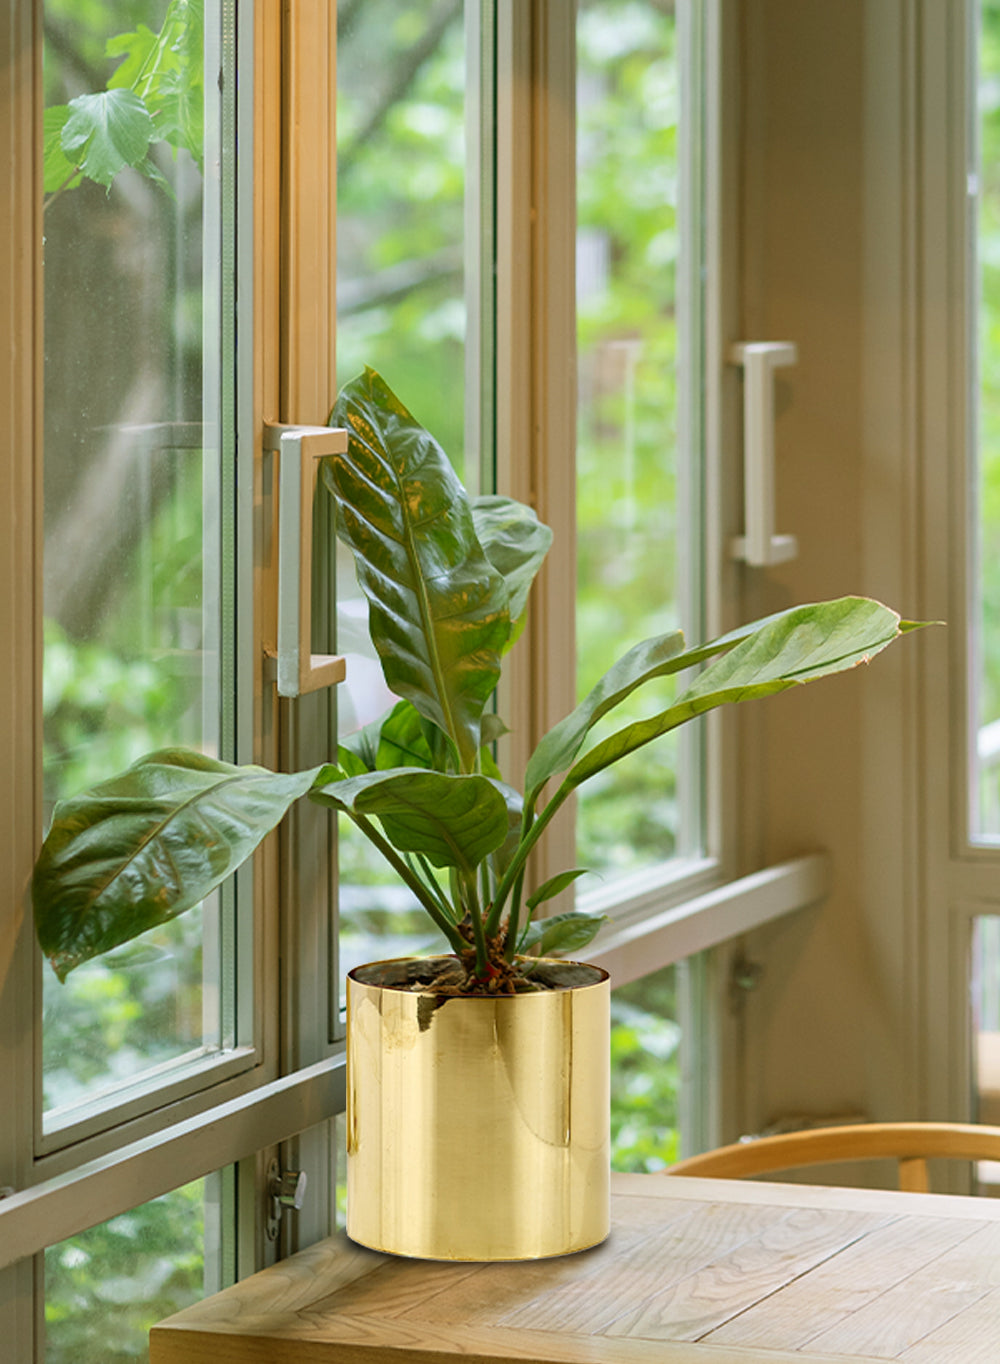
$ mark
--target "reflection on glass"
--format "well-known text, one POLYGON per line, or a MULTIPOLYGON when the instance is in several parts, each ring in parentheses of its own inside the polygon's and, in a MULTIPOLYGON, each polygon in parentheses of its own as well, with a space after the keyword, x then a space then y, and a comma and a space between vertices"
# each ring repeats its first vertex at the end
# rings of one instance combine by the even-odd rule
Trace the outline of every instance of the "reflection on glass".
MULTIPOLYGON (((368 364, 378 370, 449 454, 467 486, 474 489, 477 476, 478 418, 466 418, 466 374, 470 333, 478 326, 478 281, 465 263, 469 226, 481 206, 471 187, 478 178, 478 130, 472 126, 478 73, 478 40, 466 18, 464 0, 440 0, 432 6, 415 6, 399 0, 370 0, 362 5, 343 5, 338 12, 338 373, 344 382, 368 364)), ((340 975, 361 962, 422 951, 433 943, 427 918, 385 863, 345 818, 340 820, 340 975)), ((348 659, 348 679, 338 690, 338 724, 342 735, 380 717, 396 701, 385 687, 367 635, 367 606, 357 586, 351 556, 342 550, 338 559, 338 651, 348 659)))
MULTIPOLYGON (((640 639, 678 627, 680 622, 678 455, 677 443, 679 102, 678 35, 674 5, 644 0, 579 0, 577 24, 577 304, 578 328, 577 561, 577 669, 579 697, 583 697, 612 662, 640 639)), ((605 873, 635 871, 672 857, 679 841, 678 746, 670 740, 653 745, 584 786, 578 796, 578 861, 605 873)), ((649 711, 638 699, 627 713, 617 710, 615 729, 649 711)))
MULTIPOLYGON (((203 81, 204 35, 218 31, 218 13, 172 0, 128 0, 111 7, 47 0, 44 9, 45 128, 44 471, 44 781, 47 807, 159 746, 184 743, 214 753, 218 743, 217 616, 220 338, 216 295, 220 288, 217 173, 215 83, 203 81)), ((71 975, 64 987, 45 971, 44 1077, 46 1108, 59 1108, 203 1045, 202 923, 197 912, 71 975)))
POLYGON ((655 1172, 674 1162, 679 1156, 680 1048, 681 1032, 678 1015, 676 968, 672 965, 611 992, 611 1129, 612 1169, 628 1172, 655 1172))
POLYGON ((971 805, 971 836, 990 841, 1000 839, 1000 1, 981 0, 978 96, 980 154, 977 241, 979 278, 978 363, 978 557, 972 579, 971 621, 974 642, 971 758, 973 781, 971 805))
POLYGON ((148 1332, 155 1323, 224 1286, 219 1258, 206 1252, 206 1246, 219 1243, 221 1192, 230 1170, 173 1191, 48 1249, 45 1253, 45 1364, 138 1364, 149 1359, 148 1332))

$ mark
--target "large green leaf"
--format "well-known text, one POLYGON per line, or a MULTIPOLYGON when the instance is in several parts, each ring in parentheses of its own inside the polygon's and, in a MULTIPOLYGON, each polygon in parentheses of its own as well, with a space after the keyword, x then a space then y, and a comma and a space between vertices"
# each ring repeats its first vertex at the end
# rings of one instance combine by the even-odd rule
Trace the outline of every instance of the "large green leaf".
POLYGON ((369 601, 369 628, 389 687, 442 729, 454 743, 463 771, 472 772, 479 747, 482 711, 500 676, 500 656, 511 630, 504 579, 489 562, 476 537, 467 497, 448 460, 436 441, 421 427, 373 369, 344 387, 329 418, 331 425, 346 427, 350 434, 348 453, 325 458, 322 476, 338 502, 338 533, 354 552, 359 582, 369 601))
POLYGON ((129 940, 200 902, 251 854, 296 798, 307 793, 315 778, 315 771, 282 776, 255 766, 237 767, 185 750, 169 749, 147 755, 124 773, 56 806, 53 821, 36 864, 33 882, 34 911, 38 940, 60 979, 82 962, 129 940))
POLYGON ((682 656, 684 637, 679 630, 641 642, 633 647, 611 667, 577 707, 560 721, 543 737, 529 759, 525 776, 525 789, 529 799, 534 799, 550 777, 566 769, 574 759, 591 728, 606 714, 644 683, 654 678, 677 670, 675 661, 682 656))
POLYGON ((629 725, 596 745, 569 770, 561 789, 570 790, 650 741, 711 709, 773 694, 815 679, 840 672, 867 661, 904 632, 919 627, 901 620, 894 611, 870 599, 850 597, 791 609, 747 629, 743 639, 706 668, 675 703, 658 714, 629 725))
POLYGON ((423 853, 435 867, 453 867, 468 874, 505 841, 508 831, 507 803, 500 785, 479 775, 457 775, 403 768, 354 776, 313 788, 310 798, 356 816, 377 816, 391 845, 399 851, 423 853))
POLYGON ((550 528, 540 521, 532 508, 511 498, 497 495, 483 495, 473 500, 471 505, 476 534, 489 560, 505 579, 509 596, 508 609, 512 622, 518 622, 525 612, 530 587, 551 545, 553 536, 550 528))
POLYGON ((61 145, 66 158, 91 179, 107 187, 118 173, 127 166, 144 167, 149 145, 155 134, 152 119, 144 102, 132 90, 112 89, 93 94, 82 94, 69 102, 70 113, 61 129, 61 145))

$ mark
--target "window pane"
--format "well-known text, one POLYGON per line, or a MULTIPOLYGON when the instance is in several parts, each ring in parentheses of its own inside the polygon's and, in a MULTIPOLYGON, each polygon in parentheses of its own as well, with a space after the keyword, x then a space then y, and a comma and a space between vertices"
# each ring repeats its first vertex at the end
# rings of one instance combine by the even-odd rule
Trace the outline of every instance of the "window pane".
MULTIPOLYGON (((683 520, 693 521, 684 497, 691 475, 682 465, 678 435, 683 401, 677 374, 686 335, 679 310, 681 271, 691 266, 681 259, 681 137, 691 135, 681 127, 680 27, 674 5, 644 0, 582 0, 578 6, 577 179, 578 446, 577 451, 577 693, 583 697, 612 662, 640 639, 691 623, 685 593, 687 543, 683 520)), ((582 787, 578 806, 578 862, 605 873, 637 871, 692 849, 686 829, 694 812, 683 779, 681 745, 668 737, 582 787)), ((615 728, 650 711, 650 704, 639 699, 616 712, 615 728)))
POLYGON ((224 1209, 231 1204, 232 1170, 172 1191, 45 1251, 45 1364, 127 1364, 148 1360, 148 1331, 155 1323, 228 1283, 221 1250, 224 1209))
POLYGON ((972 609, 974 652, 971 765, 974 776, 971 804, 972 836, 991 841, 1000 838, 1000 3, 996 0, 981 0, 978 94, 980 156, 978 214, 979 317, 978 322, 978 556, 973 576, 972 609))
MULTIPOLYGON (((981 915, 973 920, 971 955, 972 968, 971 999, 974 1092, 972 1098, 972 1110, 975 1121, 990 1125, 1000 1125, 1000 915, 981 915)), ((1000 1162, 980 1162, 978 1166, 978 1191, 1000 1197, 1000 1162)))
MULTIPOLYGON (((190 6, 164 0, 131 0, 113 7, 48 0, 45 5, 44 596, 44 780, 47 805, 117 771, 151 748, 182 743, 215 754, 220 745, 220 565, 223 549, 221 397, 233 341, 221 324, 224 281, 220 265, 231 253, 219 235, 223 209, 219 144, 222 5, 190 6)), ((203 976, 216 914, 209 907, 71 974, 65 987, 45 972, 44 1080, 47 1108, 71 1104, 81 1092, 122 1083, 166 1060, 218 1044, 220 1023, 213 982, 203 976)))
MULTIPOLYGON (((364 5, 343 5, 338 12, 338 372, 343 383, 367 365, 375 367, 446 450, 471 493, 478 487, 481 450, 491 439, 479 380, 491 367, 481 362, 483 338, 489 336, 491 321, 480 280, 492 280, 492 267, 480 265, 480 251, 489 252, 490 211, 479 187, 490 182, 480 138, 479 99, 487 99, 480 74, 489 35, 479 32, 475 8, 450 0, 417 7, 402 0, 370 0, 364 5)), ((434 948, 429 921, 391 870, 346 819, 340 823, 340 975, 361 962, 434 948)), ((356 584, 352 557, 341 548, 338 563, 338 651, 348 658, 347 682, 338 689, 338 726, 343 735, 381 716, 393 703, 368 640, 367 606, 356 584)))
POLYGON ((654 1172, 674 1162, 679 1156, 679 1116, 681 1026, 678 1021, 677 972, 673 965, 611 992, 611 1122, 612 1168, 629 1172, 654 1172))

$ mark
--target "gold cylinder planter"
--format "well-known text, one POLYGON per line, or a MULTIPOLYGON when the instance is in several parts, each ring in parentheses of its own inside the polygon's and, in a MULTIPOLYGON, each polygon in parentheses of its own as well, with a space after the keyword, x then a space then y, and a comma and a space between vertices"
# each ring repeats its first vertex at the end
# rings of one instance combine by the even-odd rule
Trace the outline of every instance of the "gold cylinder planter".
POLYGON ((347 1233, 354 1241, 373 1249, 416 1258, 479 1261, 519 1260, 561 1255, 604 1241, 609 1229, 609 983, 607 973, 596 967, 553 961, 545 966, 573 980, 569 987, 493 998, 449 997, 392 987, 385 982, 403 979, 410 963, 404 959, 358 967, 347 975, 347 1233))

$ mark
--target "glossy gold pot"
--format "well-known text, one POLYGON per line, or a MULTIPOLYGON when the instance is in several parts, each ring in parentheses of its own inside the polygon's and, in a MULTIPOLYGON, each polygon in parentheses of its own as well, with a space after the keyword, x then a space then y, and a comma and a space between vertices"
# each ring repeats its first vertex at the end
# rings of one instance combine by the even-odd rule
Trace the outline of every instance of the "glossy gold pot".
POLYGON ((531 1259, 575 1252, 603 1241, 609 1230, 609 985, 607 973, 595 967, 552 961, 544 969, 575 982, 567 988, 490 998, 450 997, 391 987, 385 982, 402 979, 410 963, 403 959, 355 968, 347 976, 347 1233, 355 1242, 380 1251, 428 1259, 487 1261, 531 1259))

